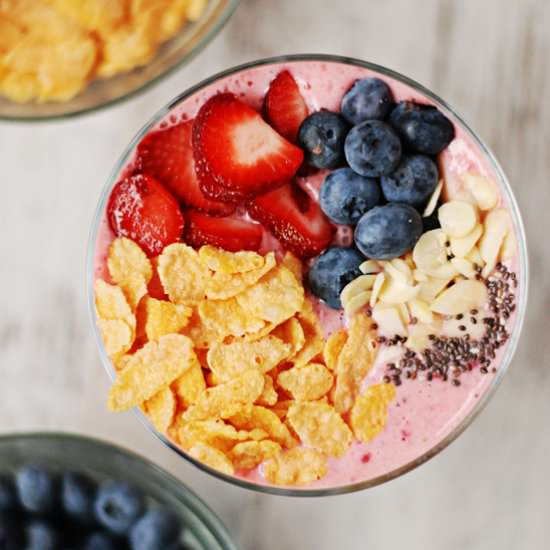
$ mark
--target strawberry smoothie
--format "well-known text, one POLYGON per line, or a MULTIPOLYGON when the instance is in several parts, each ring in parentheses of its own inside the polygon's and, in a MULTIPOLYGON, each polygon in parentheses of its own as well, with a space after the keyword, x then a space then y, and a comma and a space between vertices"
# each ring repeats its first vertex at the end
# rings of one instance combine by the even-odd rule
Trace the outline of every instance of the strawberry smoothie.
MULTIPOLYGON (((135 155, 138 139, 155 130, 165 130, 194 119, 205 102, 220 93, 229 93, 259 112, 266 110, 266 94, 271 82, 285 69, 294 77, 309 113, 325 110, 339 113, 343 96, 357 80, 374 77, 388 84, 395 103, 406 100, 436 106, 454 125, 454 138, 436 158, 442 185, 439 203, 467 204, 478 199, 468 182, 468 174, 474 174, 491 187, 496 199, 494 208, 508 212, 511 225, 507 242, 509 250, 494 269, 481 275, 481 267, 472 280, 484 281, 488 293, 486 302, 463 314, 443 313, 435 334, 426 335, 426 346, 438 346, 439 362, 434 364, 417 350, 416 356, 408 352, 406 337, 399 337, 385 316, 379 323, 376 358, 362 384, 363 389, 382 381, 396 385, 396 396, 389 406, 389 413, 383 430, 368 443, 354 441, 342 458, 328 458, 328 471, 321 479, 292 489, 298 492, 324 494, 328 490, 343 491, 370 486, 394 477, 425 461, 449 444, 473 419, 496 387, 510 361, 518 338, 526 300, 526 255, 520 218, 510 190, 492 156, 475 136, 452 112, 419 86, 403 78, 357 62, 327 57, 314 59, 288 59, 265 62, 232 71, 199 85, 172 103, 143 130, 126 151, 103 196, 92 238, 93 246, 90 279, 109 279, 106 263, 109 245, 116 236, 108 217, 106 203, 114 183, 136 169, 135 155), (471 335, 467 349, 447 349, 449 340, 462 338, 471 335), (468 368, 442 368, 440 363, 450 361, 453 356, 468 363, 468 368), (485 336, 489 349, 486 357, 475 346, 485 336), (486 321, 491 316, 505 315, 498 322, 486 321)), ((349 326, 349 316, 344 309, 336 309, 319 300, 306 284, 306 295, 313 304, 326 338, 336 331, 349 326)), ((320 189, 331 169, 299 170, 296 181, 314 203, 318 202, 320 189)), ((235 471, 235 479, 248 486, 261 486, 277 491, 266 478, 261 463, 257 468, 235 471)), ((273 250, 280 259, 287 246, 264 226, 260 236, 259 252, 263 254, 273 250)), ((339 223, 332 234, 331 246, 349 247, 353 242, 353 227, 339 223)), ((294 141, 299 128, 291 120, 283 122, 279 131, 294 141)), ((232 218, 254 223, 249 212, 237 205, 232 218)), ((408 315, 407 334, 419 320, 408 315)), ((315 256, 304 259, 305 270, 315 263, 315 256)), ((114 374, 108 358, 102 354, 110 372, 114 374)), ((161 435, 165 442, 174 445, 161 435)))

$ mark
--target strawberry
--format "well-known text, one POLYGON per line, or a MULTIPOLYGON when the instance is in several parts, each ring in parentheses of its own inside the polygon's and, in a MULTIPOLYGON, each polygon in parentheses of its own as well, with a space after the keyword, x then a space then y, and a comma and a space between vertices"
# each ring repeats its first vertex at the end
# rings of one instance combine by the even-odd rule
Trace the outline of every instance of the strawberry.
POLYGON ((276 76, 271 83, 264 101, 264 109, 266 117, 276 131, 291 142, 295 143, 297 139, 298 131, 301 124, 308 115, 308 109, 295 80, 288 70, 284 70, 276 76))
POLYGON ((179 241, 184 227, 184 219, 176 199, 160 183, 150 176, 141 174, 137 174, 126 178, 118 182, 114 187, 109 198, 107 209, 108 218, 112 229, 117 236, 125 236, 135 241, 150 256, 157 255, 169 244, 179 241))
POLYGON ((265 192, 294 175, 303 161, 303 151, 289 142, 272 129, 256 111, 229 93, 221 93, 210 98, 201 108, 195 120, 193 128, 193 146, 196 168, 202 190, 210 196, 216 195, 215 187, 221 188, 218 193, 230 195, 235 200, 246 198, 265 192))
POLYGON ((307 258, 317 255, 326 248, 331 241, 334 231, 334 227, 327 219, 316 202, 302 189, 297 185, 290 182, 283 186, 255 198, 247 204, 249 214, 272 232, 282 243, 285 247, 301 258, 307 258))
POLYGON ((208 199, 202 192, 196 175, 191 141, 193 121, 186 121, 170 128, 150 133, 138 144, 137 155, 137 165, 143 173, 149 174, 163 184, 180 200, 187 206, 216 215, 228 215, 234 211, 234 206, 208 199))
POLYGON ((235 252, 241 250, 258 250, 260 246, 263 232, 261 225, 233 217, 212 217, 200 212, 194 211, 190 211, 186 213, 186 226, 185 239, 187 243, 194 247, 198 247, 207 244, 222 248, 229 251, 235 252))

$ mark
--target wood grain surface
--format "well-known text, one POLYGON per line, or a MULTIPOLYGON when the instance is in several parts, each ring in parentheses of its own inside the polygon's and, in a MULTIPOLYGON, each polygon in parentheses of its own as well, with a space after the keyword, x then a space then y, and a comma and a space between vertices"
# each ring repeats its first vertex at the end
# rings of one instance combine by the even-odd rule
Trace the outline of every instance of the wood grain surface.
POLYGON ((150 91, 119 106, 78 119, 32 125, 0 123, 0 431, 67 430, 100 436, 127 446, 156 460, 194 488, 218 513, 246 550, 400 549, 417 550, 543 550, 550 542, 550 429, 550 180, 550 1, 541 0, 244 0, 225 30, 193 62, 150 91), (343 54, 374 61, 409 75, 449 101, 495 151, 511 181, 526 223, 531 265, 530 302, 522 339, 512 366, 495 397, 474 424, 443 453, 408 475, 378 488, 348 496, 306 500, 264 496, 223 484, 192 468, 153 439, 131 414, 114 416, 104 410, 108 379, 99 361, 86 304, 84 272, 88 232, 98 195, 119 153, 149 116, 183 89, 205 77, 236 64, 264 56, 300 52, 321 52, 343 54))

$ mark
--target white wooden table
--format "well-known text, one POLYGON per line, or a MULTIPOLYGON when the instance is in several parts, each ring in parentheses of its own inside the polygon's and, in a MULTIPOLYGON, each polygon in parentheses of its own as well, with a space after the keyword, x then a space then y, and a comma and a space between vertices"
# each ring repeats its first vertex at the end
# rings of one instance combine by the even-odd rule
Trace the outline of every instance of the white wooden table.
POLYGON ((98 436, 123 444, 157 461, 190 485, 216 510, 245 550, 366 549, 543 550, 550 542, 550 432, 547 421, 550 416, 550 179, 550 2, 538 0, 244 0, 230 23, 211 45, 190 64, 151 91, 120 106, 75 120, 29 125, 0 123, 0 431, 5 432, 46 429, 69 430, 98 436), (428 464, 385 486, 349 496, 307 500, 264 496, 226 485, 194 469, 156 442, 131 414, 116 416, 107 413, 104 405, 108 382, 97 354, 86 304, 84 279, 86 243, 94 206, 110 169, 127 142, 149 116, 186 87, 215 72, 263 56, 302 52, 321 52, 350 55, 389 66, 416 79, 447 99, 493 148, 509 176, 525 218, 531 257, 531 300, 523 337, 510 372, 490 405, 458 441, 428 464))

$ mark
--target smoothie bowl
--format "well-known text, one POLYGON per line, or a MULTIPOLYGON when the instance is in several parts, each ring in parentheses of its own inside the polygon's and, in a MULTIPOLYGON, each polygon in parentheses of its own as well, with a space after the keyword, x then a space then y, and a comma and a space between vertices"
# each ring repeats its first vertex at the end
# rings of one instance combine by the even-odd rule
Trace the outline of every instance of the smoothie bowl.
POLYGON ((315 55, 269 59, 228 70, 186 91, 154 117, 129 144, 103 192, 91 233, 88 258, 89 301, 102 359, 113 381, 107 404, 113 412, 132 409, 163 442, 202 469, 241 486, 280 494, 303 495, 335 494, 373 486, 410 470, 443 449, 473 420, 501 380, 516 347, 526 306, 527 264, 525 240, 518 209, 504 175, 486 146, 444 102, 411 80, 378 66, 347 58, 315 55))

